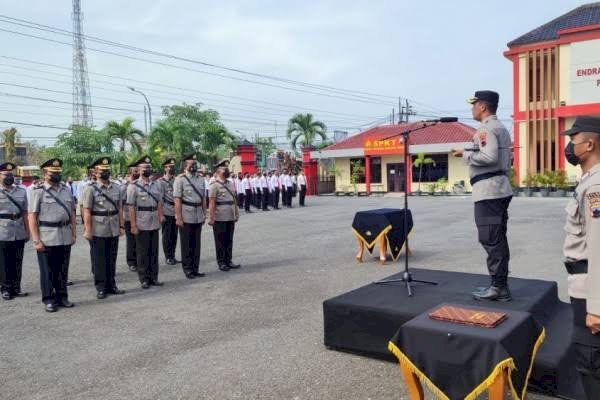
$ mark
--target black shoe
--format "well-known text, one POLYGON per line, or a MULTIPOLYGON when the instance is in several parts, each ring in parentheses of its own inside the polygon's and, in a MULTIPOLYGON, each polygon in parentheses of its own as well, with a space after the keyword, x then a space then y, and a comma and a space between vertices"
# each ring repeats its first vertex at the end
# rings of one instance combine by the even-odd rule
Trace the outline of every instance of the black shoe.
POLYGON ((149 289, 150 287, 150 283, 146 281, 143 281, 141 285, 142 289, 149 289))
POLYGON ((72 286, 73 284, 73 282, 71 281, 67 281, 66 284, 66 286, 72 286))
POLYGON ((107 296, 106 292, 104 291, 98 291, 97 294, 97 299, 105 299, 107 296))
POLYGON ((48 312, 55 312, 59 309, 58 308, 56 305, 51 303, 52 304, 46 304, 45 307, 45 311, 48 312))
POLYGON ((159 281, 152 281, 149 283, 153 286, 159 286, 159 287, 164 285, 164 283, 159 281))
POLYGON ((120 289, 116 286, 111 289, 107 290, 107 293, 115 295, 120 295, 125 294, 125 291, 120 289))
POLYGON ((58 306, 66 308, 70 308, 74 307, 74 303, 73 303, 66 299, 63 299, 58 305, 58 306))
POLYGON ((13 298, 12 294, 10 292, 6 291, 4 292, 2 292, 2 296, 3 300, 12 300, 13 298))
POLYGON ((187 279, 195 279, 196 277, 196 275, 192 272, 188 273, 185 274, 185 275, 187 279))
POLYGON ((135 272, 137 271, 137 266, 133 265, 130 265, 128 266, 130 271, 135 272))
POLYGON ((219 268, 219 270, 226 272, 230 270, 230 268, 226 265, 221 264, 218 268, 219 268))
POLYGON ((483 291, 473 292, 473 297, 477 300, 487 300, 492 301, 507 302, 512 300, 511 294, 507 286, 502 286, 502 287, 491 285, 483 291))
POLYGON ((175 265, 177 264, 176 260, 171 258, 172 259, 167 259, 166 264, 171 265, 175 265))
POLYGON ((193 274, 197 277, 204 277, 205 275, 205 273, 200 272, 196 272, 193 274))
POLYGON ((241 265, 239 264, 235 264, 231 262, 230 262, 227 264, 228 268, 233 269, 237 269, 241 267, 241 265))

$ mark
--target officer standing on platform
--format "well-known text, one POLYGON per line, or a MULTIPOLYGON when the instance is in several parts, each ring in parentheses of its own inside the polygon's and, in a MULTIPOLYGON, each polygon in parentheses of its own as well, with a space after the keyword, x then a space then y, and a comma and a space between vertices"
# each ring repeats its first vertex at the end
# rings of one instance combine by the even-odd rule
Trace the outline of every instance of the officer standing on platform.
POLYGON ((26 190, 14 184, 14 173, 17 165, 9 162, 0 164, 0 218, 4 221, 0 226, 0 290, 3 300, 10 300, 16 297, 26 296, 27 292, 21 292, 22 265, 24 249, 24 244, 29 238, 29 231, 27 217, 28 202, 26 190))
POLYGON ((173 197, 173 187, 175 179, 173 173, 175 165, 175 159, 169 157, 162 165, 164 169, 164 175, 158 180, 163 196, 163 209, 165 217, 165 221, 162 225, 162 245, 167 265, 174 265, 178 263, 175 256, 175 251, 177 243, 177 228, 175 218, 175 205, 173 197))
POLYGON ((204 273, 199 272, 200 257, 201 249, 201 234, 202 226, 205 220, 206 200, 205 195, 206 191, 204 178, 198 176, 197 172, 198 168, 196 154, 190 154, 184 158, 184 172, 175 179, 173 194, 175 205, 176 223, 180 230, 181 242, 182 266, 185 276, 189 279, 193 279, 197 277, 204 277, 204 273))
POLYGON ((85 187, 82 197, 84 228, 84 238, 90 242, 92 256, 94 279, 98 299, 104 299, 109 294, 119 295, 125 293, 116 286, 115 279, 119 237, 125 234, 123 216, 121 210, 121 189, 119 184, 110 181, 111 161, 110 157, 102 157, 92 164, 95 170, 96 181, 85 187))
POLYGON ((135 163, 141 176, 138 180, 131 183, 127 190, 127 202, 129 206, 129 212, 132 233, 136 238, 137 269, 142 288, 147 289, 151 286, 163 286, 162 282, 158 281, 159 268, 158 255, 159 227, 164 222, 162 194, 157 182, 150 179, 152 173, 150 157, 144 156, 135 163))
POLYGON ((29 224, 32 241, 37 251, 37 255, 40 272, 40 282, 43 302, 47 312, 56 312, 59 306, 69 308, 75 305, 68 300, 67 283, 71 246, 76 242, 76 205, 73 197, 68 187, 61 183, 62 161, 58 159, 51 159, 39 166, 43 170, 45 182, 33 190, 29 204, 29 224))
POLYGON ((232 183, 228 181, 229 175, 229 160, 223 160, 214 167, 217 171, 217 177, 216 181, 212 183, 209 189, 209 200, 208 223, 213 226, 213 230, 215 241, 216 255, 218 266, 221 271, 227 271, 241 267, 240 265, 232 262, 233 239, 235 223, 239 218, 239 210, 237 206, 235 190, 232 183))
POLYGON ((600 393, 600 226, 600 118, 587 116, 576 117, 573 127, 561 134, 570 136, 570 142, 565 149, 565 156, 570 164, 580 166, 583 174, 572 198, 566 208, 567 215, 565 228, 566 234, 563 251, 566 260, 565 265, 569 274, 568 287, 573 313, 573 340, 576 357, 576 367, 581 377, 587 399, 596 399, 600 393))
POLYGON ((135 236, 131 233, 131 223, 129 219, 129 208, 127 202, 127 190, 134 180, 139 179, 139 174, 136 167, 131 163, 128 167, 128 172, 124 183, 121 187, 121 193, 122 209, 126 238, 126 261, 130 271, 137 272, 136 242, 135 236))
POLYGON ((466 101, 472 105, 472 112, 473 118, 482 124, 473 137, 473 144, 475 151, 462 149, 452 149, 453 155, 462 158, 470 167, 470 180, 474 205, 475 222, 478 230, 479 241, 487 253, 487 266, 492 281, 489 287, 479 289, 472 293, 476 300, 508 301, 512 299, 508 285, 509 262, 510 256, 507 234, 508 208, 511 201, 513 192, 508 176, 511 165, 512 142, 509 132, 498 119, 496 115, 499 99, 498 93, 491 91, 475 91, 475 95, 466 101))

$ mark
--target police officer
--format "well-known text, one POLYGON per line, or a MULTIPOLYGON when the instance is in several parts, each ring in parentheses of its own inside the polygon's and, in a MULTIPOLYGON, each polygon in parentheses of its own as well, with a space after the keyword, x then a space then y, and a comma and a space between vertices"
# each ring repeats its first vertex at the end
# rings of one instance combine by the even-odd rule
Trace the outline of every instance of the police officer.
POLYGON ((297 184, 299 187, 299 205, 302 207, 306 206, 305 205, 305 200, 307 189, 307 180, 303 170, 300 170, 300 175, 297 176, 297 184))
POLYGON ((27 218, 27 210, 28 206, 27 193, 25 189, 14 184, 14 172, 16 168, 15 164, 9 162, 0 164, 0 220, 4 221, 0 225, 0 290, 3 300, 10 300, 16 297, 26 296, 27 292, 21 292, 22 261, 23 261, 24 244, 29 238, 29 230, 27 218))
POLYGON ((151 286, 163 286, 162 282, 158 281, 159 266, 158 259, 158 233, 160 226, 164 221, 162 194, 157 182, 150 179, 152 174, 151 160, 149 156, 144 156, 134 163, 140 174, 140 178, 130 184, 127 190, 127 200, 132 233, 136 239, 137 270, 142 288, 147 289, 151 286))
POLYGON ((467 100, 472 106, 472 112, 473 118, 482 123, 473 138, 473 149, 452 149, 454 156, 461 157, 469 165, 475 218, 479 241, 487 253, 487 267, 492 280, 490 286, 478 289, 472 294, 476 300, 508 301, 512 300, 507 280, 510 255, 507 234, 508 209, 513 193, 508 177, 511 164, 511 139, 508 131, 497 118, 496 113, 500 96, 494 91, 475 91, 475 95, 467 100))
POLYGON ((67 281, 71 247, 76 242, 76 205, 73 197, 68 187, 61 183, 62 160, 54 158, 47 161, 40 166, 44 174, 44 183, 33 190, 29 204, 29 224, 32 241, 37 253, 38 262, 40 270, 40 282, 43 302, 47 312, 56 312, 59 306, 69 308, 75 305, 68 300, 67 281))
POLYGON ((203 277, 205 274, 199 271, 201 247, 201 234, 202 226, 205 220, 206 200, 206 190, 204 178, 197 175, 198 166, 196 154, 190 154, 184 158, 184 172, 175 179, 173 195, 175 202, 176 223, 180 230, 181 242, 181 252, 183 272, 188 279, 193 279, 197 277, 203 277))
POLYGON ((175 257, 175 251, 177 243, 177 228, 175 218, 175 205, 173 197, 173 187, 175 179, 173 172, 175 165, 175 158, 168 158, 162 165, 164 169, 164 174, 158 181, 159 184, 162 191, 163 201, 163 209, 165 217, 165 221, 162 225, 162 245, 167 265, 174 265, 178 263, 175 257))
POLYGON ((117 287, 115 280, 119 237, 125 234, 123 216, 121 210, 122 205, 120 185, 110 180, 111 166, 111 158, 103 157, 92 163, 97 180, 93 183, 86 186, 81 196, 82 198, 84 225, 84 238, 89 241, 91 248, 92 260, 94 267, 94 282, 97 292, 97 299, 104 299, 109 294, 121 295, 125 292, 117 287))
POLYGON ((136 240, 135 237, 131 231, 131 223, 129 217, 129 208, 127 202, 127 189, 135 180, 139 179, 139 174, 137 171, 137 167, 132 164, 127 166, 128 170, 126 177, 125 182, 121 187, 121 191, 122 211, 126 237, 126 261, 130 271, 137 272, 136 240))
POLYGON ((587 116, 577 117, 571 129, 562 133, 570 137, 570 142, 565 149, 565 156, 571 165, 580 165, 583 174, 579 183, 575 190, 575 196, 569 202, 566 209, 567 215, 565 228, 566 234, 563 251, 566 260, 565 265, 569 274, 568 283, 568 292, 571 299, 574 326, 572 339, 576 350, 576 366, 582 380, 587 399, 596 399, 600 393, 600 118, 587 116))
POLYGON ((213 226, 213 230, 215 241, 216 255, 218 266, 221 271, 227 271, 241 267, 240 265, 232 262, 233 239, 235 223, 239 218, 239 211, 236 200, 235 189, 229 179, 229 160, 225 159, 214 166, 217 171, 217 179, 210 185, 209 192, 209 198, 208 223, 213 226))

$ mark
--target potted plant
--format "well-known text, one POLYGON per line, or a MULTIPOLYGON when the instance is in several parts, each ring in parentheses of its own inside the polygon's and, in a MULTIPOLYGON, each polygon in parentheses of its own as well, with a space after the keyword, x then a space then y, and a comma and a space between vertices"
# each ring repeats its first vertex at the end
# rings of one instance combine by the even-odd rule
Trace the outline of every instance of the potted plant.
POLYGON ((435 166, 435 162, 432 158, 428 157, 426 157, 424 153, 418 153, 417 157, 413 162, 413 166, 417 167, 419 168, 418 183, 418 187, 416 192, 419 197, 421 194, 421 189, 420 187, 422 175, 422 169, 424 165, 431 165, 435 166))
POLYGON ((537 181, 539 189, 539 196, 537 197, 548 197, 550 191, 551 175, 549 175, 547 171, 545 172, 537 175, 537 181))
POLYGON ((360 175, 364 172, 364 168, 359 161, 355 161, 352 166, 352 173, 350 177, 350 182, 353 188, 354 194, 356 196, 358 195, 357 184, 359 183, 360 175))
POLYGON ((442 195, 448 195, 447 187, 448 183, 448 181, 446 177, 442 177, 441 179, 440 177, 436 183, 436 188, 441 194, 442 195))
POLYGON ((535 185, 535 180, 533 175, 529 173, 528 173, 525 178, 523 184, 524 182, 525 187, 520 191, 519 196, 522 197, 531 197, 532 193, 532 189, 535 185))
POLYGON ((426 186, 427 192, 432 196, 434 195, 437 187, 437 184, 435 183, 431 183, 427 185, 426 186))
POLYGON ((519 186, 515 179, 516 178, 515 174, 515 170, 512 166, 509 172, 509 179, 511 186, 513 190, 513 196, 515 196, 515 197, 519 196, 520 190, 519 186))
POLYGON ((568 189, 569 188, 568 183, 568 179, 567 174, 565 170, 560 170, 556 172, 556 196, 559 197, 565 197, 568 189))

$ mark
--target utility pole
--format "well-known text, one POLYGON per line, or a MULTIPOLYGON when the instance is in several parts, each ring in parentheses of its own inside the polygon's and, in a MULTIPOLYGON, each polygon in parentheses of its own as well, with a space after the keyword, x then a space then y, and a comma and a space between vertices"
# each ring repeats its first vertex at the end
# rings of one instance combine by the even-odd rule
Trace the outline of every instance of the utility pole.
POLYGON ((147 108, 145 104, 144 107, 144 117, 145 131, 146 136, 148 133, 147 116, 147 108))
POLYGON ((83 17, 81 10, 80 0, 73 0, 73 10, 72 14, 73 32, 73 55, 72 66, 73 88, 73 107, 72 124, 91 128, 93 124, 91 97, 87 67, 82 21, 83 17))
POLYGON ((403 121, 403 110, 401 97, 398 97, 398 101, 399 109, 398 115, 399 119, 398 120, 398 124, 402 123, 403 121))

